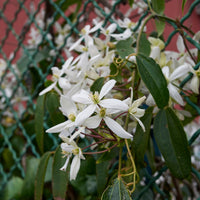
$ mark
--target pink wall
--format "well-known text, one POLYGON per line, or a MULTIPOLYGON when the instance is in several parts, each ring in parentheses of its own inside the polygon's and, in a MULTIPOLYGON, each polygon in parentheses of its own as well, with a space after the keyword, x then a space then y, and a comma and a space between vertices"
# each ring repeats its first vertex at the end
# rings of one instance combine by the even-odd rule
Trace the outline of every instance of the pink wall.
MULTIPOLYGON (((14 0, 0 0, 0 9, 2 9, 5 2, 10 2, 6 4, 4 13, 5 17, 11 21, 14 19, 15 21, 12 27, 14 28, 15 32, 19 35, 23 32, 23 28, 28 19, 27 15, 23 9, 22 10, 15 18, 15 14, 19 7, 18 1, 14 0)), ((11 32, 7 34, 6 33, 6 29, 7 31, 8 27, 4 21, 0 18, 0 42, 2 45, 2 40, 5 36, 7 37, 6 42, 3 47, 3 50, 7 56, 8 57, 13 50, 17 48, 18 42, 11 32)), ((182 16, 181 6, 182 0, 169 0, 166 4, 166 8, 165 12, 166 16, 179 20, 181 19, 183 15, 182 16)), ((185 25, 190 26, 193 31, 197 31, 200 30, 200 15, 199 15, 194 11, 191 16, 185 23, 185 25)), ((24 5, 30 12, 30 2, 34 2, 36 6, 40 1, 41 0, 26 0, 24 5)), ((175 36, 171 42, 168 47, 168 49, 172 49, 175 50, 176 48, 176 41, 177 35, 175 36)), ((173 29, 168 25, 167 24, 165 31, 164 38, 166 39, 170 33, 173 29)), ((188 0, 185 9, 186 13, 193 0, 188 0)), ((150 30, 151 30, 155 29, 155 25, 151 22, 149 22, 148 26, 150 30)), ((18 51, 18 55, 17 58, 19 56, 19 52, 18 51)), ((3 56, 1 55, 0 55, 1 58, 3 56)))

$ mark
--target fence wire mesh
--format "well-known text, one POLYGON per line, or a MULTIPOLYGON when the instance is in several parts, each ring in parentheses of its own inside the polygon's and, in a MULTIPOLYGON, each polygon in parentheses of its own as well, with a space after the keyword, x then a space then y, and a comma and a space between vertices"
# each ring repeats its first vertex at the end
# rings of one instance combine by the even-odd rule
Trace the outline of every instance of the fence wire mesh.
MULTIPOLYGON (((120 6, 127 1, 121 0, 115 0, 111 8, 106 1, 101 0, 97 1, 91 0, 77 1, 77 7, 70 7, 72 2, 64 0, 42 0, 38 1, 18 0, 15 1, 7 0, 1 3, 0 12, 0 24, 1 30, 0 53, 1 57, 6 63, 6 69, 1 69, 2 62, 0 65, 0 95, 1 99, 0 106, 0 119, 1 123, 0 128, 0 156, 1 160, 0 165, 0 189, 1 191, 12 176, 21 176, 23 179, 25 175, 24 168, 24 160, 27 155, 32 155, 39 158, 41 154, 36 143, 35 132, 30 128, 34 121, 34 114, 36 107, 35 103, 39 92, 43 89, 46 78, 50 72, 51 68, 56 65, 59 61, 64 62, 66 58, 68 45, 68 39, 73 35, 78 38, 79 32, 84 25, 91 21, 92 17, 97 14, 104 19, 104 26, 115 21, 113 16, 124 18, 123 13, 120 9, 120 6), (69 26, 63 32, 63 37, 59 41, 55 39, 54 26, 58 20, 60 24, 65 23, 69 26), (40 37, 39 41, 30 41, 29 36, 32 28, 32 35, 36 29, 35 35, 39 33, 40 37), (38 67, 38 62, 45 62, 46 69, 38 67), (29 123, 24 123, 28 117, 30 119, 29 123), (50 54, 54 55, 43 61, 50 54), (107 12, 103 9, 107 6, 107 12), (43 22, 39 21, 43 18, 43 22), (51 38, 48 34, 51 33, 51 38)), ((166 196, 154 182, 167 170, 166 166, 161 169, 157 175, 153 177, 147 173, 149 181, 139 196, 142 196, 150 187, 154 187, 161 195, 166 196)), ((47 134, 50 142, 46 150, 52 150, 56 148, 58 144, 58 139, 53 134, 47 134)), ((191 15, 196 6, 200 3, 200 0, 197 0, 192 3, 188 13, 179 21, 182 25, 191 15)), ((166 41, 166 47, 171 40, 178 31, 179 27, 174 23, 170 22, 174 29, 171 33, 166 41)), ((199 106, 193 103, 189 98, 184 97, 188 104, 194 108, 200 116, 200 110, 199 106)), ((134 28, 136 31, 149 11, 144 11, 138 19, 138 26, 134 28)), ((187 40, 200 50, 200 45, 196 42, 188 35, 184 33, 187 40)), ((200 133, 200 128, 192 137, 189 142, 190 146, 196 140, 200 133)), ((200 181, 200 173, 193 168, 192 171, 200 181)), ((189 75, 180 85, 181 88, 193 75, 189 75)), ((199 68, 200 62, 195 66, 195 70, 199 68)), ((44 119, 44 127, 48 126, 44 119)), ((48 113, 45 119, 48 120, 48 113)), ((121 27, 118 27, 119 32, 121 27)))

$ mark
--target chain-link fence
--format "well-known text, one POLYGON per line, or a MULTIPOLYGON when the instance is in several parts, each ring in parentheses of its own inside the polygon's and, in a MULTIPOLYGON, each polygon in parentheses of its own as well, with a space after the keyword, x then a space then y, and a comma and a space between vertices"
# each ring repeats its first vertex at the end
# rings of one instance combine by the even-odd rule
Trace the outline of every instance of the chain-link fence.
MULTIPOLYGON (((128 2, 123 0, 116 0, 110 4, 109 1, 100 0, 96 1, 92 0, 84 0, 86 1, 77 0, 73 2, 64 0, 44 0, 36 1, 18 0, 14 1, 8 0, 1 2, 0 13, 0 25, 1 29, 0 56, 2 59, 0 63, 0 118, 1 122, 0 129, 0 173, 1 191, 12 176, 16 176, 25 177, 26 159, 29 155, 39 158, 41 155, 41 151, 37 144, 34 126, 36 103, 39 92, 44 88, 45 81, 52 67, 59 63, 63 63, 69 54, 68 50, 71 36, 78 38, 79 32, 86 24, 91 23, 94 15, 104 20, 103 26, 115 22, 116 17, 123 19, 124 15, 124 10, 128 8, 128 2), (57 31, 62 32, 62 37, 57 37, 57 31)), ((142 196, 150 187, 154 187, 160 195, 166 197, 155 183, 155 182, 168 167, 163 167, 156 176, 152 177, 146 171, 146 177, 148 174, 148 184, 144 187, 139 196, 142 196)), ((49 150, 54 150, 58 145, 59 141, 57 137, 51 134, 45 135, 47 142, 44 151, 49 150)), ((196 0, 191 5, 186 15, 179 21, 182 25, 191 15, 195 8, 200 2, 196 0)), ((148 14, 148 10, 144 9, 140 14, 133 14, 132 17, 138 18, 138 28, 142 21, 148 14)), ((175 23, 170 22, 174 29, 171 33, 166 41, 167 46, 176 33, 180 30, 175 23)), ((188 104, 200 115, 200 106, 192 102, 189 98, 184 97, 188 104)), ((187 40, 200 50, 200 45, 192 39, 189 35, 185 35, 187 40)), ((189 141, 191 145, 200 134, 200 128, 189 141)), ((49 116, 47 112, 44 122, 44 128, 48 128, 48 120, 49 116)), ((200 181, 200 173, 194 168, 191 170, 200 181)), ((192 77, 192 73, 182 82, 181 87, 192 77)), ((198 69, 200 62, 194 67, 198 69)), ((120 31, 119 25, 117 30, 120 31)))

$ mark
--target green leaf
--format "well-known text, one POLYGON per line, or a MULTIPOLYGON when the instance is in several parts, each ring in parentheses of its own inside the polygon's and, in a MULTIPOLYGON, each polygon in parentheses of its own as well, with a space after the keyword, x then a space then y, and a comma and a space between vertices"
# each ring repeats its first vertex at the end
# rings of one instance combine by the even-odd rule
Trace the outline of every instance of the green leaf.
POLYGON ((155 19, 155 23, 158 34, 158 38, 159 37, 163 34, 165 27, 165 22, 163 21, 161 21, 157 19, 155 19))
POLYGON ((191 168, 191 162, 188 142, 187 141, 186 135, 183 128, 181 123, 171 108, 168 108, 164 110, 160 110, 158 114, 156 116, 154 123, 154 133, 156 141, 161 152, 165 160, 167 165, 174 176, 181 179, 185 178, 190 174, 191 168))
POLYGON ((96 164, 96 170, 97 186, 97 190, 99 194, 103 194, 102 193, 105 188, 106 184, 108 180, 108 170, 110 163, 110 161, 106 161, 96 164))
POLYGON ((145 33, 142 33, 139 44, 138 51, 139 53, 145 55, 145 56, 149 56, 151 51, 150 42, 148 41, 145 33))
POLYGON ((135 161, 137 165, 143 165, 144 161, 144 156, 147 149, 148 143, 149 142, 150 130, 152 118, 152 114, 153 108, 152 106, 145 111, 145 115, 141 118, 140 119, 143 123, 145 127, 145 133, 139 124, 137 124, 136 130, 134 138, 133 143, 134 148, 133 149, 135 156, 135 161))
POLYGON ((41 200, 42 198, 44 182, 47 166, 49 159, 51 155, 51 152, 47 152, 41 157, 40 161, 37 171, 35 179, 35 183, 34 200, 41 200))
POLYGON ((169 98, 169 92, 167 87, 167 83, 165 78, 163 74, 159 65, 151 58, 139 54, 136 58, 137 63, 139 72, 142 79, 146 86, 149 90, 153 97, 156 103, 159 108, 163 108, 168 104, 169 98))
POLYGON ((150 1, 152 2, 152 7, 155 12, 159 14, 163 14, 165 9, 165 0, 154 0, 150 1))
POLYGON ((60 123, 65 121, 65 119, 63 115, 59 109, 60 104, 59 101, 59 97, 57 93, 53 92, 49 92, 47 95, 45 101, 46 99, 46 106, 50 116, 51 121, 53 122, 53 125, 56 125, 60 123))
POLYGON ((5 189, 5 193, 3 195, 3 200, 9 200, 13 199, 20 200, 21 198, 22 188, 23 184, 23 180, 21 178, 17 177, 12 177, 12 179, 8 181, 5 189))
POLYGON ((182 12, 184 12, 185 4, 186 4, 187 0, 182 0, 182 12))
POLYGON ((100 92, 101 89, 104 83, 104 77, 99 77, 101 78, 96 79, 90 88, 90 90, 94 93, 96 91, 100 92))
POLYGON ((43 153, 44 149, 44 132, 43 123, 44 119, 43 121, 44 113, 44 105, 45 95, 41 95, 43 96, 39 96, 37 100, 35 115, 35 127, 36 139, 39 150, 40 148, 41 153, 43 153))
POLYGON ((17 62, 17 66, 21 74, 22 74, 26 71, 27 71, 30 66, 36 66, 36 64, 45 59, 49 56, 49 51, 51 51, 47 48, 44 48, 40 50, 36 49, 32 49, 26 50, 26 53, 25 51, 23 55, 17 62))
POLYGON ((155 200, 154 195, 151 189, 150 188, 146 190, 144 190, 145 186, 137 185, 136 184, 136 188, 132 195, 132 199, 143 200, 154 200, 154 198, 155 200))
POLYGON ((133 3, 134 5, 134 0, 129 0, 129 4, 132 8, 133 3))
POLYGON ((121 179, 118 178, 114 180, 114 184, 112 186, 108 186, 106 190, 104 192, 101 198, 101 200, 131 200, 131 198, 129 192, 126 188, 124 184, 121 180, 121 179))
POLYGON ((34 185, 36 173, 36 169, 37 169, 39 164, 39 160, 38 158, 30 157, 28 159, 27 157, 26 164, 26 172, 24 181, 22 191, 22 199, 31 200, 34 195, 34 185))
POLYGON ((125 57, 133 53, 134 53, 134 48, 132 47, 133 41, 133 40, 131 37, 129 38, 128 39, 119 41, 116 45, 116 49, 120 57, 124 59, 125 57))
POLYGON ((67 172, 59 170, 64 165, 66 158, 65 160, 62 156, 60 145, 56 150, 56 151, 53 158, 53 162, 52 179, 52 186, 53 196, 55 200, 65 200, 67 187, 68 181, 68 177, 67 172))
POLYGON ((121 83, 122 81, 122 79, 121 70, 117 68, 117 66, 113 63, 111 63, 110 68, 110 75, 112 75, 112 78, 116 80, 117 82, 121 83))

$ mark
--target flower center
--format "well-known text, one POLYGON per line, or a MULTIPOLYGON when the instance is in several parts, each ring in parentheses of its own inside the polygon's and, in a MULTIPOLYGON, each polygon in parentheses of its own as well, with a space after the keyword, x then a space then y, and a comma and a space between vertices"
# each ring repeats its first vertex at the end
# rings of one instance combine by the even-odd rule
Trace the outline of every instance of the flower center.
POLYGON ((79 153, 79 148, 75 148, 77 149, 73 149, 72 152, 74 155, 78 155, 79 153))
POLYGON ((200 67, 196 72, 197 77, 200 77, 200 67))
POLYGON ((72 112, 70 115, 69 113, 68 119, 72 121, 73 123, 75 121, 76 117, 72 112))
POLYGON ((101 118, 105 117, 106 113, 106 108, 101 108, 99 114, 101 118))
POLYGON ((94 104, 98 104, 100 102, 99 97, 99 96, 98 92, 95 92, 92 96, 91 98, 94 103, 94 104))

